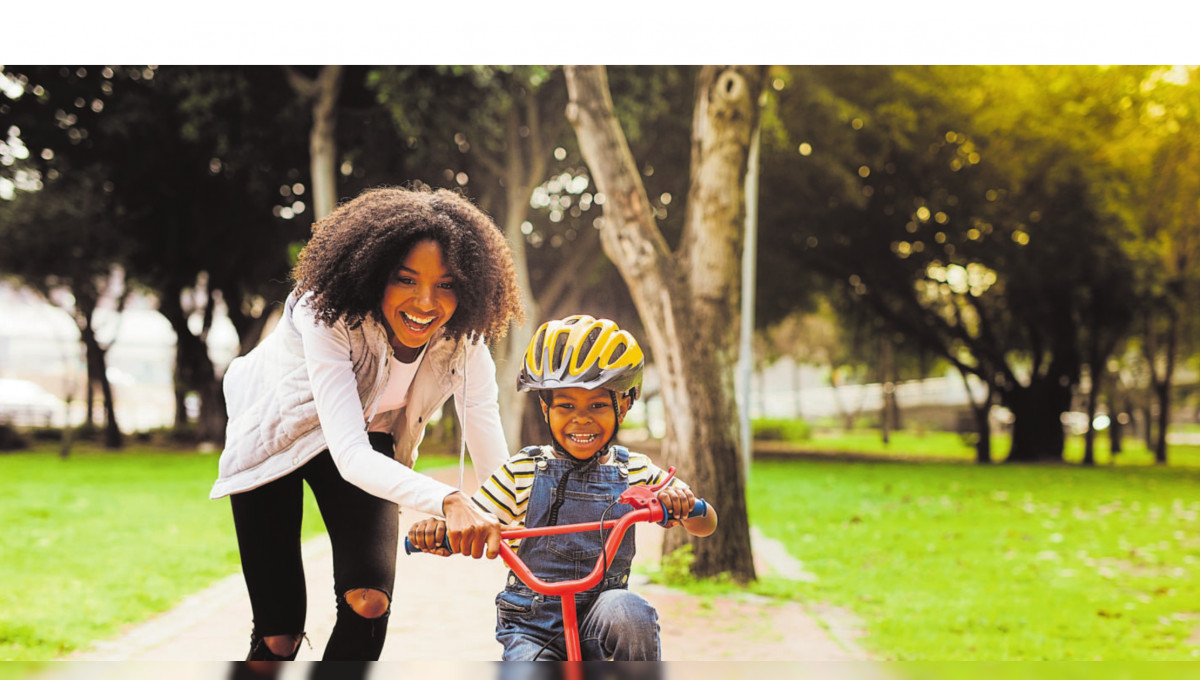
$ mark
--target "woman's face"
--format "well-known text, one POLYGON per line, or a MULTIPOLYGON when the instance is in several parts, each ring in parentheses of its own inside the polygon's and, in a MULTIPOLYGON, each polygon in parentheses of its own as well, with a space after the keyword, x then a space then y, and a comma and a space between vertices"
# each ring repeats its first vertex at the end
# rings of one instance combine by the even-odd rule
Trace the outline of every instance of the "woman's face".
MULTIPOLYGON (((454 314, 458 303, 454 280, 445 267, 442 250, 436 241, 428 240, 416 243, 399 267, 391 275, 383 295, 382 312, 393 346, 400 351, 399 345, 413 350, 407 358, 415 358, 416 354, 454 314)), ((398 359, 407 359, 398 352, 398 359)))

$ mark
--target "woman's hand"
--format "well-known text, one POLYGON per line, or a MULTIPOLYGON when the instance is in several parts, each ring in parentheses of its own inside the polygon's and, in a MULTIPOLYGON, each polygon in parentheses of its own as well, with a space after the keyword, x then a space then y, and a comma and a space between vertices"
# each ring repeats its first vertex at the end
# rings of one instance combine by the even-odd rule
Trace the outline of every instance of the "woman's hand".
POLYGON ((409 529, 408 538, 415 548, 424 552, 445 556, 453 554, 442 546, 446 535, 446 522, 439 518, 428 518, 414 523, 409 529))
POLYGON ((668 486, 658 491, 657 498, 668 515, 674 518, 667 522, 666 527, 671 528, 680 524, 680 518, 685 518, 695 505, 695 496, 689 488, 678 486, 668 486))
POLYGON ((447 496, 443 502, 443 513, 445 517, 445 531, 451 547, 451 552, 469 555, 477 559, 485 555, 489 560, 498 557, 501 538, 501 525, 499 519, 493 515, 482 510, 460 491, 447 496))

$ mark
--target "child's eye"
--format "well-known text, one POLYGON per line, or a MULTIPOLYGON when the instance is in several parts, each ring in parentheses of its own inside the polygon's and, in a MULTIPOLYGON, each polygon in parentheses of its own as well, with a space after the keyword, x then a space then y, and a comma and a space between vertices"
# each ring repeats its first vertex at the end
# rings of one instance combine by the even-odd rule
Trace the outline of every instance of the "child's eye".
POLYGON ((596 410, 601 410, 611 408, 611 404, 604 402, 597 402, 592 404, 592 408, 596 410))

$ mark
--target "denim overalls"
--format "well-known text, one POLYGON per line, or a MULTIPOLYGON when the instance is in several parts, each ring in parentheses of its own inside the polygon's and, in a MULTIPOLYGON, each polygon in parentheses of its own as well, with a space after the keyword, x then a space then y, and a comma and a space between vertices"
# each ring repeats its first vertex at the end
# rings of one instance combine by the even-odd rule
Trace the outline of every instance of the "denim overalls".
MULTIPOLYGON (((620 660, 658 659, 659 653, 659 633, 656 611, 638 595, 626 589, 634 550, 633 526, 627 532, 604 579, 593 588, 575 595, 583 659, 590 660, 613 658, 620 660)), ((628 488, 628 449, 614 445, 610 450, 612 465, 591 465, 582 473, 573 460, 546 456, 537 462, 525 518, 526 528, 549 526, 555 492, 564 474, 570 473, 557 517, 557 525, 597 521, 622 492, 628 488)), ((542 645, 564 629, 560 597, 536 593, 510 571, 506 587, 497 597, 497 638, 504 646, 504 660, 533 660, 542 645)), ((602 548, 598 530, 523 538, 517 554, 542 581, 552 582, 585 578, 595 567, 602 548)), ((566 656, 564 639, 561 635, 537 658, 565 660, 566 656)), ((616 519, 632 509, 626 504, 615 504, 603 519, 616 519)), ((522 452, 536 455, 538 446, 522 452)))

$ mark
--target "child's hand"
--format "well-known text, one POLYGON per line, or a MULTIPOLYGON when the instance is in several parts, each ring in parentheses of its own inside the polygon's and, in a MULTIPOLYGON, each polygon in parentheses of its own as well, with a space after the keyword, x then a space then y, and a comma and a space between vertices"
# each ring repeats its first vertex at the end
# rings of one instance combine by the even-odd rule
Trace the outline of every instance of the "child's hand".
POLYGON ((448 556, 452 553, 443 546, 446 535, 446 523, 443 519, 431 517, 414 523, 409 530, 408 537, 411 543, 418 549, 424 552, 435 554, 442 556, 448 556))
MULTIPOLYGON (((669 516, 676 518, 685 518, 695 505, 695 496, 689 488, 678 486, 670 486, 659 490, 657 498, 669 516)), ((672 519, 664 526, 671 528, 680 524, 679 519, 672 519)))

